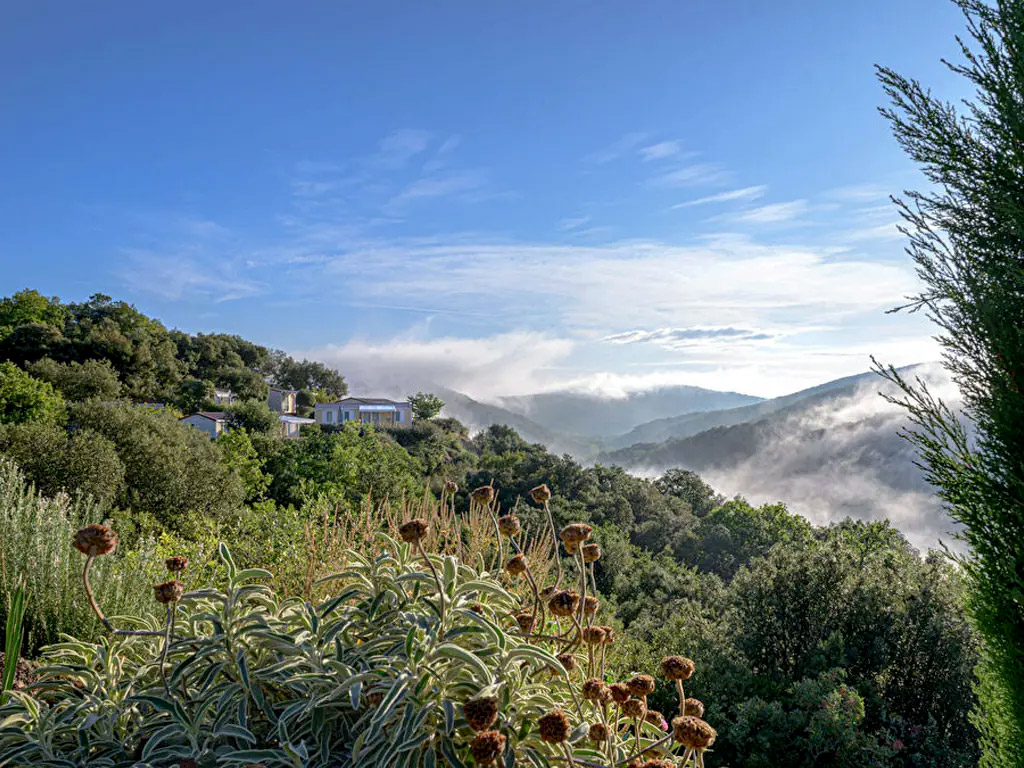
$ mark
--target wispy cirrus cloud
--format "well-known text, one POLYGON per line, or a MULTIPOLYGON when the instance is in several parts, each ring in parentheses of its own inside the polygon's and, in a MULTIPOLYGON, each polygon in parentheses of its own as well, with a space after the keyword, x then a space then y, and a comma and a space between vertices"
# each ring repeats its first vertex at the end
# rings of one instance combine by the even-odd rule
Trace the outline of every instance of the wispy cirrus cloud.
POLYGON ((762 197, 767 191, 767 185, 757 185, 740 188, 705 196, 671 206, 671 209, 678 209, 709 204, 734 201, 751 201, 762 197))
POLYGON ((752 329, 729 327, 711 327, 671 328, 662 328, 651 330, 633 330, 605 336, 602 341, 614 344, 653 344, 668 349, 679 349, 714 342, 742 342, 765 341, 775 338, 776 334, 752 329))
POLYGON ((799 199, 790 201, 768 204, 758 207, 743 210, 719 216, 719 220, 742 224, 773 224, 793 221, 809 211, 810 205, 806 199, 799 199))
POLYGON ((717 163, 699 162, 678 167, 659 173, 652 178, 651 183, 657 186, 672 187, 688 187, 720 183, 728 180, 730 176, 729 172, 717 163))
POLYGON ((624 135, 610 144, 584 156, 582 160, 585 165, 604 165, 615 161, 630 154, 640 145, 649 139, 650 134, 643 132, 632 132, 624 135))
POLYGON ((681 149, 679 142, 675 141, 664 141, 642 147, 639 151, 640 155, 645 161, 660 160, 675 156, 680 153, 681 149))

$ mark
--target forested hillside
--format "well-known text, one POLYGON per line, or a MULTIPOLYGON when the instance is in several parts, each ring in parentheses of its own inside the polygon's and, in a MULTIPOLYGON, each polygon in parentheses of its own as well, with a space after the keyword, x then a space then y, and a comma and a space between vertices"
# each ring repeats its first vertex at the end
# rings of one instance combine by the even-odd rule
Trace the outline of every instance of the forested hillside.
MULTIPOLYGON (((970 720, 975 643, 962 615, 960 573, 945 557, 915 553, 900 533, 884 522, 815 527, 780 503, 757 507, 719 494, 692 472, 669 470, 656 480, 640 479, 615 466, 586 466, 523 439, 509 426, 493 425, 473 435, 456 419, 436 418, 383 430, 352 424, 340 429, 308 429, 299 440, 284 440, 258 399, 270 381, 307 390, 311 397, 345 392, 343 377, 315 362, 299 362, 234 336, 183 334, 106 297, 69 305, 25 291, 0 302, 0 486, 2 588, 9 594, 17 572, 25 569, 33 592, 26 620, 28 657, 66 631, 88 639, 99 631, 85 607, 67 600, 80 575, 53 551, 77 524, 109 520, 122 537, 116 556, 98 572, 98 588, 120 610, 143 613, 148 610, 131 585, 159 578, 160 561, 169 554, 187 556, 194 584, 222 584, 226 573, 216 554, 218 541, 228 542, 240 567, 266 567, 275 573, 274 587, 285 595, 308 596, 316 578, 336 567, 341 540, 372 555, 377 525, 402 517, 424 499, 442 499, 455 516, 446 540, 472 542, 469 490, 486 485, 496 489, 499 510, 515 510, 527 531, 544 533, 545 513, 530 501, 530 490, 544 483, 551 489, 550 511, 556 528, 579 521, 593 526, 602 549, 593 574, 602 598, 601 621, 624 632, 609 654, 610 676, 651 668, 662 656, 682 651, 702 662, 686 693, 702 698, 720 736, 709 758, 715 765, 962 766, 977 756, 970 720), (250 397, 234 412, 231 431, 213 441, 178 422, 173 408, 155 409, 138 401, 160 398, 184 410, 202 401, 212 386, 230 386, 250 397)), ((665 687, 651 695, 651 707, 671 712, 673 691, 665 687)))

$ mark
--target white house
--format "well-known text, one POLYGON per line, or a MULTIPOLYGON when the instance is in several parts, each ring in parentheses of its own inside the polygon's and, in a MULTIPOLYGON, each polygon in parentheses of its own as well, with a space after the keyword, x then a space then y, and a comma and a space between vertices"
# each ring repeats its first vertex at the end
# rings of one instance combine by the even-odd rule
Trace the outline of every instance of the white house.
POLYGON ((316 424, 334 426, 354 421, 359 423, 386 426, 409 426, 412 422, 412 409, 409 401, 396 401, 379 398, 364 398, 348 397, 337 401, 326 403, 317 403, 314 408, 316 424))
POLYGON ((304 418, 288 414, 282 414, 279 418, 281 425, 281 433, 283 437, 290 439, 301 437, 301 427, 305 425, 311 425, 315 423, 315 420, 310 418, 304 418))
POLYGON ((206 433, 211 439, 217 437, 227 431, 227 414, 220 412, 197 412, 181 419, 179 421, 206 433))

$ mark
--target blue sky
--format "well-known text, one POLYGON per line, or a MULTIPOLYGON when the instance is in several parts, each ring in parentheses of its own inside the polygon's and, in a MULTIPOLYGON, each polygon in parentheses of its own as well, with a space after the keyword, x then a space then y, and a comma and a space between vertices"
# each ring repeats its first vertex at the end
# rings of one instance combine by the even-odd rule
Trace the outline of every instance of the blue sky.
POLYGON ((919 78, 950 99, 968 95, 938 59, 953 56, 961 21, 953 5, 939 0, 591 2, 197 3, 28 3, 4 8, 0 40, 0 292, 31 287, 72 300, 103 291, 189 331, 224 331, 335 363, 355 380, 381 373, 431 378, 481 396, 567 386, 614 393, 678 382, 771 396, 867 368, 870 353, 902 365, 938 356, 923 318, 883 313, 916 287, 886 196, 922 182, 875 110, 883 98, 871 67, 880 62, 919 78))

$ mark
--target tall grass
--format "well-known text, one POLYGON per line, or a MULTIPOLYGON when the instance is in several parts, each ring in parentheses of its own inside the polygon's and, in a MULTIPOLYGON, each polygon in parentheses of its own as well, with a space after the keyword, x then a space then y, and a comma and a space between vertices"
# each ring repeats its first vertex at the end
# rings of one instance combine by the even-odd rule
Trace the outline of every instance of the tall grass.
MULTIPOLYGON (((0 590, 5 599, 0 600, 0 627, 6 624, 9 599, 16 589, 20 574, 24 573, 30 598, 24 620, 25 639, 22 654, 31 655, 42 645, 57 641, 63 632, 85 640, 95 638, 102 629, 82 596, 81 575, 84 558, 68 545, 76 530, 86 523, 100 522, 101 514, 89 499, 73 499, 62 493, 50 499, 40 495, 10 460, 0 458, 0 590)), ((156 570, 153 546, 142 546, 132 553, 102 558, 94 565, 92 578, 97 597, 111 614, 146 615, 152 606, 150 574, 156 570)))

